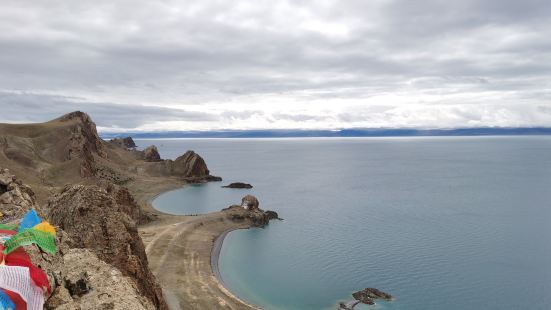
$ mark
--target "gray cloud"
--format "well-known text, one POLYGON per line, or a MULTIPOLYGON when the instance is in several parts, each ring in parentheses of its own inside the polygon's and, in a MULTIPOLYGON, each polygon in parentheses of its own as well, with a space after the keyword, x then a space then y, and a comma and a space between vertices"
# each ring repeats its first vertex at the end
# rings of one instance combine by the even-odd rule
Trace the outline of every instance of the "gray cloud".
POLYGON ((533 114, 551 104, 551 30, 551 5, 542 0, 442 1, 438 0, 316 1, 243 1, 222 2, 213 0, 194 2, 172 0, 142 3, 100 0, 90 3, 71 1, 28 2, 7 0, 0 12, 0 85, 5 92, 0 95, 0 106, 26 114, 12 119, 22 121, 43 120, 74 106, 91 113, 105 127, 163 129, 159 123, 165 121, 178 128, 183 122, 194 122, 197 128, 240 128, 245 120, 252 127, 301 127, 305 122, 318 127, 391 126, 458 126, 462 124, 493 125, 549 125, 549 118, 533 114), (34 111, 41 101, 44 112, 34 111), (493 112, 503 118, 488 117, 493 112))
POLYGON ((98 126, 105 127, 112 127, 114 125, 123 129, 130 129, 139 127, 152 121, 152 120, 161 122, 168 121, 201 122, 213 122, 219 120, 218 116, 202 112, 194 112, 171 108, 149 106, 127 105, 81 101, 77 98, 41 94, 0 92, 0 106, 2 106, 2 113, 0 116, 0 122, 41 122, 53 119, 70 112, 78 110, 85 111, 95 120, 98 126))

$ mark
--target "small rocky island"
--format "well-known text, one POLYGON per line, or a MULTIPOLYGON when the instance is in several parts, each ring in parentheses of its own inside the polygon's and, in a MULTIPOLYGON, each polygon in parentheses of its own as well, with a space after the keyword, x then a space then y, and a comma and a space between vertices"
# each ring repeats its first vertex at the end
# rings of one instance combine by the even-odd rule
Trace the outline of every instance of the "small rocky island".
POLYGON ((379 299, 389 301, 394 298, 389 294, 379 290, 375 288, 366 288, 356 292, 352 294, 354 300, 347 302, 343 302, 339 303, 339 308, 336 310, 353 310, 356 305, 360 303, 371 305, 375 305, 375 300, 379 299))
POLYGON ((224 188, 244 189, 250 189, 254 187, 250 184, 241 182, 235 182, 228 185, 222 186, 224 188))

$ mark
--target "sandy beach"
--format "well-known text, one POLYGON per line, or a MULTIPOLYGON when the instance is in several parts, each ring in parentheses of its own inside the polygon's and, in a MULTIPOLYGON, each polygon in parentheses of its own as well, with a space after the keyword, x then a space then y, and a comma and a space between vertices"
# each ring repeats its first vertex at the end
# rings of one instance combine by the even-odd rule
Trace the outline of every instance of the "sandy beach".
MULTIPOLYGON (((151 202, 158 194, 152 189, 143 189, 138 198, 148 206, 147 210, 155 212, 157 219, 139 228, 140 233, 145 246, 150 268, 162 286, 164 295, 170 309, 260 309, 243 301, 233 294, 223 285, 218 268, 218 260, 224 237, 230 232, 237 229, 245 229, 251 227, 251 223, 247 221, 236 222, 229 219, 228 215, 237 211, 229 210, 194 216, 182 216, 165 214, 153 209, 151 202)), ((156 186, 157 190, 163 188, 167 190, 175 187, 174 186, 156 186)))

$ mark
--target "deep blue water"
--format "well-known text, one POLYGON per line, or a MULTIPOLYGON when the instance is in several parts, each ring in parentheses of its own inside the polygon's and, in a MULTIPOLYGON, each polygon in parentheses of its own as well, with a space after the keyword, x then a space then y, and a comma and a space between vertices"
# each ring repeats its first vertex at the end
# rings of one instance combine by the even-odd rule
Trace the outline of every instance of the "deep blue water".
POLYGON ((551 137, 440 137, 432 138, 284 139, 247 140, 221 139, 136 141, 141 146, 156 144, 164 158, 173 158, 192 148, 204 157, 212 173, 224 177, 224 182, 191 187, 167 193, 153 202, 156 207, 165 211, 180 214, 202 213, 217 210, 239 201, 247 193, 257 195, 262 208, 276 210, 285 221, 272 223, 265 229, 242 230, 230 233, 223 245, 220 261, 222 277, 230 289, 244 299, 267 309, 334 309, 337 301, 349 299, 352 292, 365 287, 376 287, 396 296, 394 301, 363 309, 551 309, 551 137), (243 180, 256 186, 251 190, 221 189, 220 185, 243 180))

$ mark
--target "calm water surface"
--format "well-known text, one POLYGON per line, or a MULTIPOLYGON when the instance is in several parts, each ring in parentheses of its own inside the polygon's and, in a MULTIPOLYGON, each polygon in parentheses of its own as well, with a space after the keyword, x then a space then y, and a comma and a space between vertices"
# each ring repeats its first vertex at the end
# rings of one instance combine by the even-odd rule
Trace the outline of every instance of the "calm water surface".
POLYGON ((138 140, 140 147, 156 144, 164 158, 174 158, 191 148, 204 157, 212 173, 223 177, 225 182, 190 187, 166 193, 153 202, 158 209, 177 214, 190 214, 216 211, 239 201, 242 196, 251 192, 259 198, 262 208, 276 210, 285 221, 272 223, 265 229, 242 230, 230 233, 223 245, 220 261, 222 277, 229 288, 244 299, 267 309, 334 309, 338 301, 349 299, 351 292, 366 287, 376 287, 397 296, 395 301, 356 309, 551 309, 551 137, 470 137, 466 138, 370 138, 348 139, 228 139, 138 140), (244 181, 255 185, 252 190, 223 189, 219 186, 234 181, 244 181))

